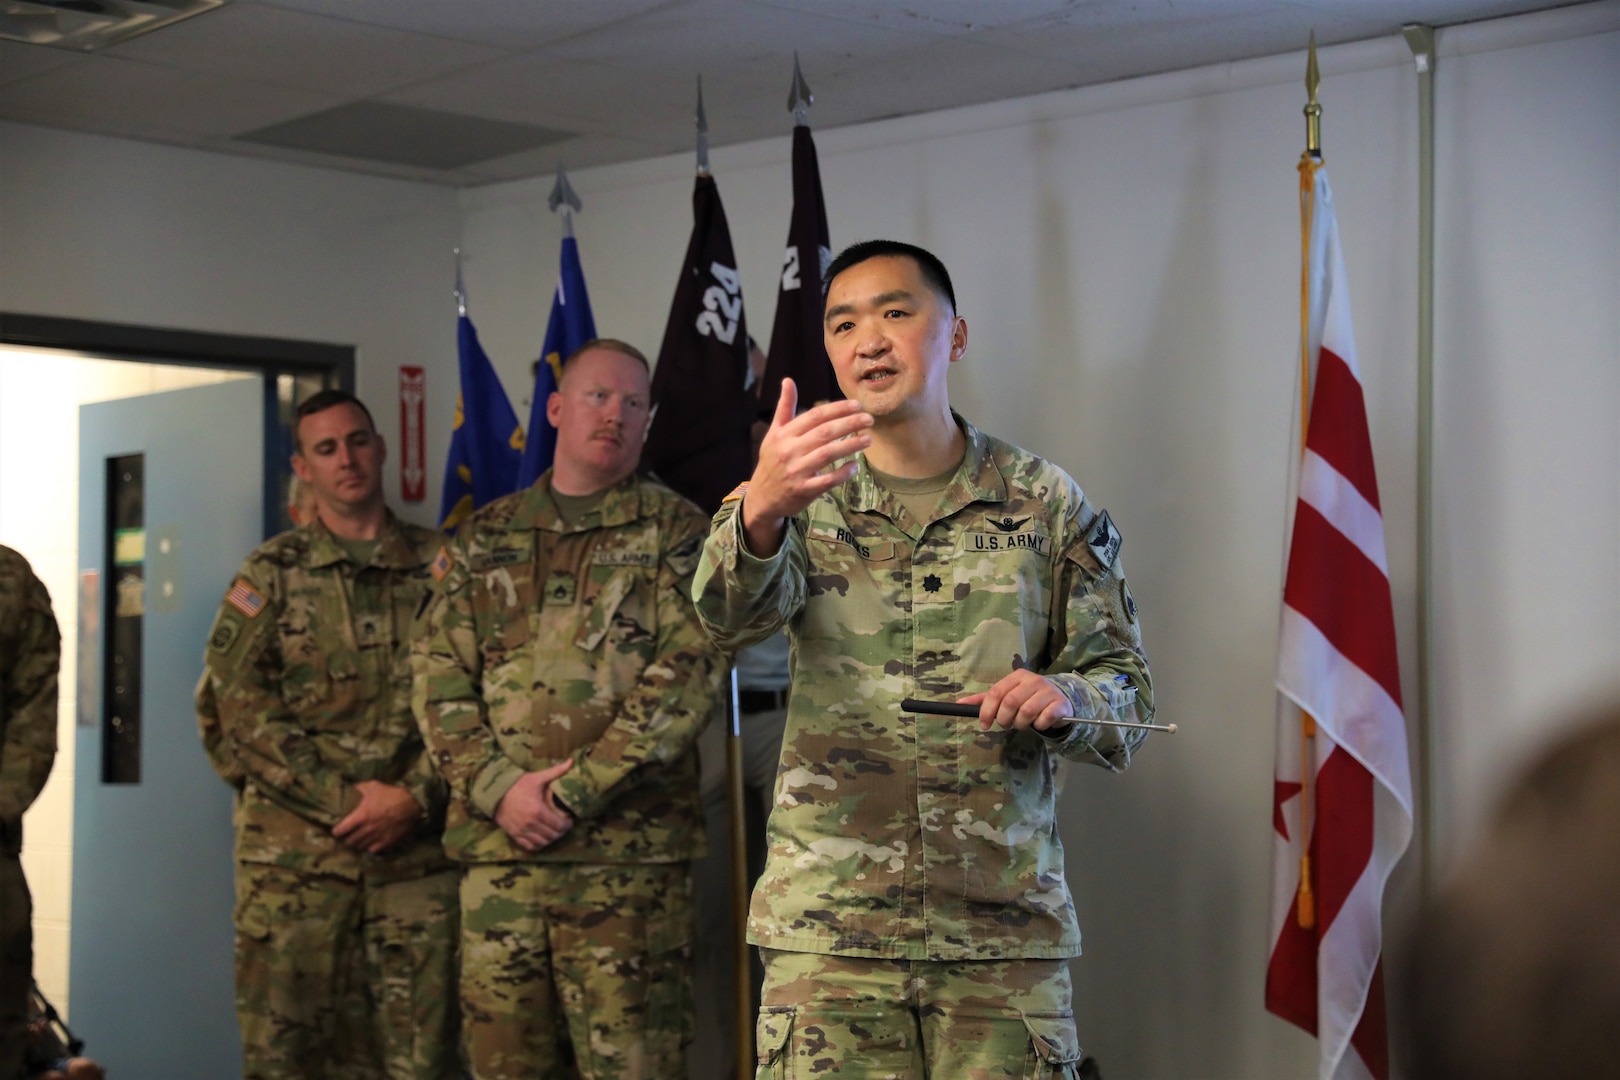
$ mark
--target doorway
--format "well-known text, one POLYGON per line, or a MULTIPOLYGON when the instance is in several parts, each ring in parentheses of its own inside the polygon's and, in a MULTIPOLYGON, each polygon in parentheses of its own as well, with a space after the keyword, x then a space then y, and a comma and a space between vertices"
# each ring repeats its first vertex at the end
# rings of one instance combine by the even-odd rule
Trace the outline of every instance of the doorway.
MULTIPOLYGON (((164 772, 176 756, 206 770, 188 707, 154 700, 154 688, 190 690, 200 669, 203 636, 166 647, 155 647, 146 659, 166 666, 163 672, 148 670, 144 705, 164 715, 162 731, 179 740, 163 747, 157 726, 148 731, 146 773, 134 787, 109 787, 99 739, 105 696, 80 690, 104 685, 78 668, 83 601, 94 611, 111 596, 82 597, 86 570, 107 575, 117 561, 80 544, 81 500, 90 498, 80 474, 105 476, 108 463, 80 461, 79 439, 114 427, 92 405, 85 428, 78 421, 81 404, 113 400, 134 425, 155 420, 163 435, 177 435, 183 458, 212 467, 214 454, 191 418, 226 410, 212 440, 255 444, 247 477, 233 482, 238 503, 230 516, 247 529, 231 543, 210 527, 187 526, 168 538, 177 599, 201 602, 210 618, 230 573, 257 541, 287 526, 284 514, 291 422, 297 400, 327 386, 353 386, 354 352, 345 347, 0 314, 0 541, 26 554, 50 590, 63 637, 59 750, 51 781, 26 818, 24 862, 35 897, 35 971, 43 990, 73 1022, 103 1011, 89 985, 73 988, 91 951, 104 958, 119 929, 90 899, 108 905, 109 881, 91 883, 75 864, 91 851, 75 841, 75 802, 82 819, 99 798, 152 799, 162 807, 161 788, 180 783, 164 772), (221 582, 199 561, 206 552, 230 562, 221 582), (231 403, 207 405, 187 394, 227 394, 231 403)), ((228 790, 215 779, 204 795, 223 800, 225 817, 213 824, 225 838, 224 856, 206 856, 214 873, 229 875, 228 790)), ((152 630, 179 609, 174 591, 167 597, 151 594, 152 630)), ((162 589, 163 560, 161 527, 154 519, 151 574, 162 589)), ((94 1055, 111 1048, 103 1036, 76 1023, 94 1055)), ((158 1040, 188 1029, 184 1011, 170 1014, 172 1028, 149 1035, 158 1040)), ((217 960, 228 979, 230 940, 217 960)), ((225 1034, 235 1040, 233 1017, 225 1034)), ((114 583, 101 575, 97 588, 114 583)))

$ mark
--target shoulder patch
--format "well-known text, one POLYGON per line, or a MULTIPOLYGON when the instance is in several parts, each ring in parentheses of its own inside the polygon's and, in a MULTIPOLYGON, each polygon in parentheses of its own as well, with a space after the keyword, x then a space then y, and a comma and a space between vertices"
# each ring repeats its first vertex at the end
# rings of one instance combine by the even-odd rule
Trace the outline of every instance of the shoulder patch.
POLYGON ((238 578, 226 595, 225 601, 249 618, 254 618, 263 611, 266 605, 266 598, 244 579, 238 578))
POLYGON ((740 483, 727 495, 722 499, 722 505, 725 503, 742 499, 749 486, 749 482, 745 481, 740 483))
POLYGON ((1098 515, 1086 541, 1088 547, 1094 556, 1105 569, 1112 567, 1118 556, 1122 543, 1122 536, 1112 522, 1108 512, 1104 509, 1098 515))
POLYGON ((210 637, 209 646, 214 652, 224 653, 228 651, 239 635, 242 623, 234 619, 221 619, 210 637))
POLYGON ((441 582, 450 570, 451 562, 447 548, 442 544, 430 564, 430 569, 435 582, 441 582))

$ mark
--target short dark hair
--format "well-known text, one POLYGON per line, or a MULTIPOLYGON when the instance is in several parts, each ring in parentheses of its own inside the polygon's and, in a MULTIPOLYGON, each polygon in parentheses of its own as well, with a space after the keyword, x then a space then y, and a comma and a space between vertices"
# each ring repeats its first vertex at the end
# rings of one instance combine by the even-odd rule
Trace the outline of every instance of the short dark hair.
POLYGON ((822 295, 825 300, 832 282, 838 275, 854 266, 874 258, 894 256, 910 258, 917 266, 930 287, 948 302, 953 314, 956 310, 956 301, 950 276, 942 261, 932 253, 918 246, 898 241, 877 239, 858 242, 847 247, 830 262, 822 280, 822 295))
POLYGON ((650 372, 651 366, 647 357, 636 347, 619 339, 602 337, 589 340, 567 356, 561 366, 565 372, 569 363, 586 351, 593 349, 602 349, 619 353, 637 361, 650 372))
POLYGON ((374 420, 368 408, 357 397, 346 391, 334 388, 320 391, 306 399, 298 405, 293 430, 295 448, 300 454, 302 450, 300 432, 302 419, 337 406, 346 404, 356 407, 365 417, 373 433, 377 430, 374 420))

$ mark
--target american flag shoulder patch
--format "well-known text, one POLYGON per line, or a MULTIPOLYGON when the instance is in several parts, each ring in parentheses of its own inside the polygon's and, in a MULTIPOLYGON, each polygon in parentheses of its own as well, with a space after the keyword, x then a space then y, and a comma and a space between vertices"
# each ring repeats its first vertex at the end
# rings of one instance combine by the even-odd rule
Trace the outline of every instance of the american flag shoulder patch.
POLYGON ((442 546, 430 564, 430 570, 436 582, 441 582, 448 573, 451 566, 451 561, 446 547, 442 546))
POLYGON ((749 486, 749 481, 744 481, 735 488, 722 500, 722 504, 742 499, 749 486))
POLYGON ((254 618, 263 611, 266 605, 266 598, 246 581, 238 578, 226 595, 226 601, 249 618, 254 618))

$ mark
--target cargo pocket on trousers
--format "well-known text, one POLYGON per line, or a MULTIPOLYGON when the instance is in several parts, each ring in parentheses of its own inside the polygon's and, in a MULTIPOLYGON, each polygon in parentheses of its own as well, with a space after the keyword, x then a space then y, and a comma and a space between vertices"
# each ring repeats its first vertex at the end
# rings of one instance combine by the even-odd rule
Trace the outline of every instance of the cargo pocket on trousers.
POLYGON ((789 1076, 789 1047, 796 1011, 793 1006, 773 1006, 761 1010, 756 1023, 756 1037, 757 1059, 756 1080, 786 1080, 789 1076))
POLYGON ((691 989, 692 947, 692 926, 689 911, 679 915, 650 920, 646 926, 647 966, 647 1035, 650 1045, 666 1046, 677 1051, 693 1042, 695 1024, 694 1007, 691 989))
POLYGON ((1075 1080, 1082 1053, 1078 1040, 1076 1025, 1072 1015, 1043 1015, 1025 1013, 1023 1019, 1030 1036, 1030 1049, 1026 1059, 1025 1080, 1075 1080))

